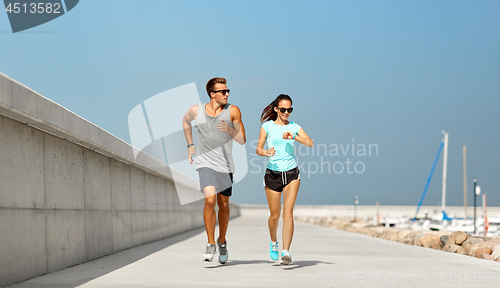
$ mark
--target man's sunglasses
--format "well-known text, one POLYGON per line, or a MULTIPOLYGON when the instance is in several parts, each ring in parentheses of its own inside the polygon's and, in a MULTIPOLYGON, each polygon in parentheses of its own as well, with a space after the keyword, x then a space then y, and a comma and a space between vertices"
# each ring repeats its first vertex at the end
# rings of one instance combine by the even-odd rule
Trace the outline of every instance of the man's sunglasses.
POLYGON ((228 94, 229 96, 230 90, 231 89, 224 89, 222 90, 212 91, 213 93, 217 93, 219 92, 223 94, 224 95, 228 94))
POLYGON ((286 109, 288 108, 283 108, 277 107, 280 111, 282 113, 286 113, 284 112, 288 111, 288 113, 292 113, 293 109, 294 108, 290 108, 286 109))

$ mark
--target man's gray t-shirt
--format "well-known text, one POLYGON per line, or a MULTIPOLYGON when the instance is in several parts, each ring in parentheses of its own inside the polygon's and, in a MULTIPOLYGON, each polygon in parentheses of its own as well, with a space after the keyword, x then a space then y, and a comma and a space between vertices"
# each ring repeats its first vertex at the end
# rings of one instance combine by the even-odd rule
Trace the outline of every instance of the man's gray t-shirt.
POLYGON ((226 104, 221 113, 215 117, 212 117, 207 114, 205 109, 206 103, 199 103, 198 113, 195 126, 198 130, 198 146, 196 150, 196 169, 206 167, 218 172, 229 173, 234 173, 235 169, 232 154, 233 141, 230 135, 217 129, 217 124, 223 120, 227 123, 229 127, 234 128, 230 115, 230 108, 231 104, 226 104))

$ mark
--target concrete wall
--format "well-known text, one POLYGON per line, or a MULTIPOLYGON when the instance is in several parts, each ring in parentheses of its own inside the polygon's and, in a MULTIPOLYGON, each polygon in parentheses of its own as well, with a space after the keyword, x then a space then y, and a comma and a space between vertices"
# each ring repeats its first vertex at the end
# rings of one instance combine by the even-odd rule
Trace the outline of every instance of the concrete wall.
MULTIPOLYGON (((135 159, 130 145, 21 84, 0 73, 0 286, 4 286, 91 260, 125 249, 203 226, 203 201, 180 206, 169 167, 160 167, 155 159, 143 153, 135 159)), ((238 206, 231 204, 232 217, 239 215, 238 206)), ((185 182, 186 186, 196 189, 194 183, 185 182)))

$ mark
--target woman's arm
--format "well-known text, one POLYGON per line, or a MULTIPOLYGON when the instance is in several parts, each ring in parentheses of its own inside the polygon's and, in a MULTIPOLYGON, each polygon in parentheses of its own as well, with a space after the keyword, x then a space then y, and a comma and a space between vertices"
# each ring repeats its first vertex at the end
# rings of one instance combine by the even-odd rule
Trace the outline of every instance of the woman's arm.
POLYGON ((304 145, 308 147, 313 147, 314 144, 313 141, 306 133, 303 129, 304 128, 300 128, 298 133, 295 137, 294 140, 295 140, 301 144, 304 145))
POLYGON ((275 153, 274 147, 272 147, 268 150, 266 150, 263 148, 267 137, 267 132, 263 129, 265 128, 261 128, 258 142, 256 152, 259 156, 267 156, 269 157, 274 155, 275 153))

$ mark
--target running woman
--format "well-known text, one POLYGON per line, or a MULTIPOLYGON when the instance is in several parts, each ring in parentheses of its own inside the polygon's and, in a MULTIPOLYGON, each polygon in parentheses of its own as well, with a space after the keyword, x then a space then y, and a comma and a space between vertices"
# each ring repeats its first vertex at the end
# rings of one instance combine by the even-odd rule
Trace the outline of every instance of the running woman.
POLYGON ((216 243, 219 249, 219 262, 224 265, 228 258, 226 235, 230 213, 229 208, 229 199, 232 193, 233 174, 235 170, 232 154, 233 139, 242 146, 246 141, 245 130, 242 122, 240 109, 236 106, 228 103, 229 91, 226 85, 226 79, 217 77, 207 81, 206 90, 211 102, 191 106, 183 118, 183 128, 187 143, 189 164, 193 164, 193 156, 196 151, 196 169, 199 174, 200 186, 205 196, 205 203, 203 213, 208 242, 203 258, 204 261, 212 261, 216 253, 216 243), (198 137, 197 150, 193 142, 191 121, 196 120, 196 126, 198 130, 198 137), (216 204, 218 205, 219 235, 216 242, 215 237, 216 216, 215 209, 216 204))
POLYGON ((283 246, 280 265, 288 265, 292 261, 292 257, 289 251, 292 240, 294 230, 293 211, 300 184, 300 173, 294 155, 294 146, 296 142, 309 147, 313 147, 313 141, 297 123, 288 120, 290 114, 293 110, 292 105, 292 99, 287 95, 281 94, 262 111, 261 118, 262 126, 256 151, 257 155, 269 157, 268 165, 264 177, 264 183, 270 214, 268 221, 268 225, 270 234, 270 249, 269 253, 272 260, 279 260, 277 234, 281 209, 281 194, 283 194, 284 203, 283 208, 283 226, 282 230, 283 246), (264 146, 266 139, 269 150, 265 150, 264 146))

